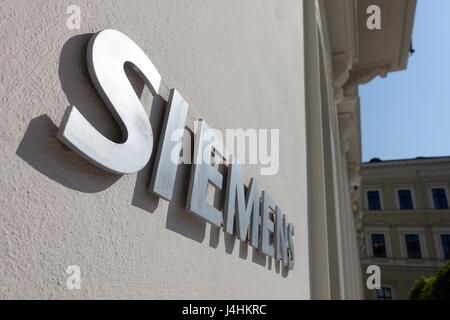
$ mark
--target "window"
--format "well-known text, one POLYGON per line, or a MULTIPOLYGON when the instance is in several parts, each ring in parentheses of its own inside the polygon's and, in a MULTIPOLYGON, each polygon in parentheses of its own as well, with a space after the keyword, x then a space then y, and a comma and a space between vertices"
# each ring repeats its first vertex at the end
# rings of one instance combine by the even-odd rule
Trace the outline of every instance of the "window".
POLYGON ((385 238, 384 234, 372 234, 371 236, 373 255, 375 257, 386 257, 386 249, 385 238))
POLYGON ((448 209, 448 204, 446 194, 446 190, 443 188, 432 188, 432 194, 434 206, 435 209, 448 209))
POLYGON ((376 190, 371 190, 373 191, 367 191, 368 207, 369 210, 381 210, 380 192, 376 190))
POLYGON ((398 193, 399 206, 401 210, 409 210, 413 209, 412 193, 410 189, 402 189, 397 191, 398 193))
POLYGON ((381 288, 376 290, 377 301, 378 300, 392 300, 392 292, 391 288, 387 287, 381 287, 381 288))
POLYGON ((420 242, 419 235, 417 234, 405 234, 405 238, 407 253, 408 258, 411 259, 421 259, 422 257, 420 242))
POLYGON ((442 246, 443 254, 444 259, 449 260, 450 258, 450 234, 441 234, 440 237, 442 246))

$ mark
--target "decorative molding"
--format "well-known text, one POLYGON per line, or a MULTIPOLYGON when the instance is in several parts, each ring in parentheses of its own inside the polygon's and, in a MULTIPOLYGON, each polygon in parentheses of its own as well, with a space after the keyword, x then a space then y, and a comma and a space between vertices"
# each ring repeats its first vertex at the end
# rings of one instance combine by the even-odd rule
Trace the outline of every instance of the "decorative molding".
POLYGON ((382 79, 386 77, 391 68, 390 64, 386 63, 382 63, 382 64, 376 66, 353 70, 351 73, 350 78, 350 83, 355 84, 365 84, 367 83, 379 75, 382 79))
POLYGON ((450 165, 450 157, 447 156, 445 157, 419 158, 413 159, 389 160, 377 162, 367 162, 362 164, 362 168, 367 170, 374 169, 390 167, 404 167, 417 166, 444 165, 450 165))
POLYGON ((350 140, 352 137, 355 131, 355 122, 351 113, 346 113, 344 114, 339 114, 338 119, 339 117, 339 130, 341 146, 341 149, 343 153, 347 153, 350 149, 350 140))
POLYGON ((373 179, 378 179, 401 178, 410 178, 417 179, 417 177, 440 177, 442 181, 446 176, 450 179, 450 168, 438 168, 431 170, 432 169, 426 170, 413 170, 409 169, 397 170, 373 171, 368 171, 370 172, 365 171, 365 168, 361 168, 361 172, 364 180, 373 179))
POLYGON ((348 61, 348 57, 346 53, 344 52, 340 52, 338 53, 333 53, 333 66, 335 78, 334 77, 335 86, 336 88, 340 88, 349 80, 350 74, 351 65, 348 61))

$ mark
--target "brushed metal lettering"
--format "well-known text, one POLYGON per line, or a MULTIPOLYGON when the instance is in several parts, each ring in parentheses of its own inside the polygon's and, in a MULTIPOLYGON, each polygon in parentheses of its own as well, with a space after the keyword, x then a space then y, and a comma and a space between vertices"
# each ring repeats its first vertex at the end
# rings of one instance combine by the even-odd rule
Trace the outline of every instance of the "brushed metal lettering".
POLYGON ((116 143, 108 139, 96 130, 75 106, 67 110, 59 129, 57 136, 61 141, 78 154, 99 167, 118 174, 124 174, 136 172, 143 168, 149 160, 152 153, 153 143, 153 133, 148 117, 139 99, 125 74, 124 67, 125 63, 130 63, 137 68, 153 94, 157 94, 160 85, 161 77, 153 64, 147 56, 135 42, 119 31, 108 29, 95 34, 89 41, 87 52, 87 61, 89 74, 96 89, 119 125, 125 139, 124 143, 116 143))
POLYGON ((205 159, 205 155, 211 155, 213 151, 224 159, 228 159, 228 155, 224 146, 214 134, 212 130, 208 126, 204 120, 200 120, 195 139, 194 150, 194 161, 191 168, 191 175, 190 179, 187 203, 186 207, 187 211, 204 219, 214 225, 221 227, 223 222, 223 216, 221 211, 210 205, 206 201, 208 184, 210 183, 220 190, 222 190, 223 182, 223 176, 210 162, 205 159))
POLYGON ((286 222, 286 215, 282 214, 281 210, 277 205, 276 209, 275 222, 275 245, 276 259, 281 260, 284 266, 288 266, 288 232, 286 222))
POLYGON ((169 99, 159 142, 153 171, 149 188, 149 190, 166 200, 171 200, 173 192, 178 163, 172 157, 173 154, 180 154, 182 146, 183 134, 176 137, 172 136, 178 130, 182 131, 185 125, 188 109, 187 103, 177 90, 172 89, 170 93, 169 99))
POLYGON ((245 241, 248 239, 249 230, 251 224, 250 238, 250 242, 253 247, 258 248, 259 230, 260 200, 260 187, 252 177, 246 192, 245 194, 245 186, 243 180, 243 173, 240 165, 236 163, 233 163, 228 166, 227 181, 227 186, 225 195, 224 212, 224 231, 232 235, 234 232, 234 226, 236 223, 236 230, 237 236, 240 240, 245 241))
POLYGON ((288 227, 288 236, 289 248, 288 253, 289 251, 289 257, 288 268, 289 270, 293 270, 294 269, 295 259, 295 255, 294 240, 293 238, 295 229, 293 224, 289 222, 288 227))
POLYGON ((261 223, 261 234, 262 232, 260 247, 261 252, 271 257, 275 257, 275 253, 274 244, 269 240, 274 233, 274 222, 270 219, 271 211, 276 212, 276 208, 275 204, 266 191, 263 191, 262 196, 262 200, 261 223))

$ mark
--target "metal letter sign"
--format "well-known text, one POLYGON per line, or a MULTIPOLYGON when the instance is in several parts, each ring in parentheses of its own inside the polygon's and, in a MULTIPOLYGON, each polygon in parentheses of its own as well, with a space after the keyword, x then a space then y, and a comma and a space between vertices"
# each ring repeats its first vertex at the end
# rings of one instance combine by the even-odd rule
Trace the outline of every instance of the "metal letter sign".
POLYGON ((152 171, 153 173, 150 184, 150 190, 154 192, 157 195, 167 200, 171 200, 174 186, 178 163, 173 161, 172 154, 180 154, 183 136, 179 135, 177 139, 173 139, 172 134, 178 130, 182 133, 181 129, 184 129, 188 110, 188 104, 180 94, 175 89, 171 89, 168 105, 168 109, 164 121, 160 139, 163 142, 158 145, 156 160, 156 165, 157 169, 152 171))
POLYGON ((223 180, 223 176, 210 162, 211 155, 214 150, 222 159, 227 159, 228 155, 224 146, 217 136, 214 135, 212 131, 203 120, 199 120, 200 124, 196 134, 194 149, 194 162, 191 171, 191 176, 188 194, 187 206, 187 210, 192 213, 221 228, 223 220, 222 212, 206 203, 207 190, 209 182, 218 189, 222 191, 223 180))
MULTIPOLYGON (((124 65, 129 62, 145 81, 153 95, 157 95, 162 78, 154 65, 135 42, 119 31, 108 29, 95 34, 88 43, 87 58, 89 74, 99 94, 121 128, 124 143, 116 143, 108 139, 96 130, 75 106, 67 110, 63 118, 57 135, 60 140, 81 156, 99 167, 118 174, 134 173, 146 166, 153 152, 153 132, 147 115, 124 71, 124 65)), ((281 261, 289 270, 293 270, 295 257, 294 250, 294 225, 286 223, 286 217, 278 206, 253 178, 246 188, 242 171, 233 155, 228 154, 224 144, 204 120, 200 120, 195 136, 194 154, 186 206, 187 211, 219 227, 223 226, 225 233, 236 234, 241 241, 249 241, 250 245, 267 255, 281 261), (207 203, 207 189, 210 184, 225 193, 223 208, 215 208, 207 203), (213 163, 213 157, 220 159, 222 164, 229 166, 225 177, 213 163)), ((186 124, 188 104, 178 91, 172 88, 158 144, 156 158, 150 182, 149 190, 160 197, 170 201, 173 193, 178 165, 177 161, 182 147, 183 131, 186 124)))
POLYGON ((243 241, 247 240, 250 224, 251 226, 251 235, 250 240, 253 247, 258 248, 259 230, 260 198, 260 189, 256 181, 252 178, 250 181, 246 194, 244 193, 245 185, 243 179, 243 174, 240 165, 236 163, 231 163, 228 168, 227 187, 225 196, 224 215, 225 222, 224 225, 224 229, 227 233, 232 234, 234 233, 234 225, 236 225, 236 232, 239 239, 243 241))
POLYGON ((125 35, 117 31, 108 29, 94 35, 88 44, 87 57, 88 70, 95 87, 122 130, 125 142, 121 143, 116 143, 106 138, 93 127, 81 114, 75 106, 66 112, 57 135, 64 143, 86 159, 107 170, 120 174, 133 173, 142 169, 148 162, 152 153, 153 141, 152 129, 147 115, 141 103, 127 77, 124 70, 124 63, 131 63, 140 70, 141 75, 146 81, 153 94, 158 94, 161 77, 153 64, 136 43, 125 35))

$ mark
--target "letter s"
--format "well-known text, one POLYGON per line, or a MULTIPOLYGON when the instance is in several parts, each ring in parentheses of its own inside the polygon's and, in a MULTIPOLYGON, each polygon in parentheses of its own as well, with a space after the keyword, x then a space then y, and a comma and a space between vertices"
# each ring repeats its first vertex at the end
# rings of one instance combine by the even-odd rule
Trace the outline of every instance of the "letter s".
POLYGON ((104 169, 115 173, 122 174, 137 172, 145 166, 151 157, 153 146, 153 133, 148 117, 139 99, 125 74, 124 67, 125 63, 131 63, 140 74, 153 94, 158 94, 161 78, 160 74, 147 56, 134 41, 119 31, 107 29, 98 33, 91 38, 87 50, 87 61, 89 74, 98 92, 119 125, 123 134, 125 143, 116 143, 108 139, 95 129, 78 110, 75 106, 67 110, 63 118, 57 135, 60 140, 81 156, 104 169))
POLYGON ((287 228, 288 236, 288 241, 289 247, 288 252, 289 256, 288 267, 289 270, 293 270, 294 269, 295 257, 294 238, 293 240, 294 232, 294 225, 290 223, 289 223, 287 228))

